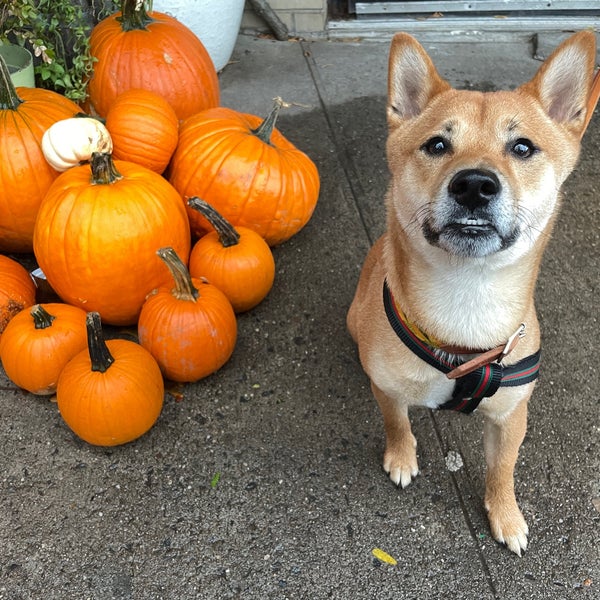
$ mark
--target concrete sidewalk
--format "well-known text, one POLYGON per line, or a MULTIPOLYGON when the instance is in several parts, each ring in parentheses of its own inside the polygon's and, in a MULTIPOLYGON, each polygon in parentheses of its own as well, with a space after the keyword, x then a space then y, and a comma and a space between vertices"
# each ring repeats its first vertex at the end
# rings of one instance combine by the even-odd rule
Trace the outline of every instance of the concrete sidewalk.
MULTIPOLYGON (((239 341, 232 360, 219 373, 184 389, 183 400, 168 395, 160 420, 148 434, 130 445, 108 449, 92 447, 77 439, 62 423, 55 404, 26 394, 0 377, 0 443, 4 451, 0 487, 0 599, 47 599, 268 599, 531 599, 600 598, 599 372, 595 357, 598 334, 599 222, 600 119, 594 118, 585 137, 580 165, 567 184, 562 214, 546 255, 538 289, 544 356, 542 375, 531 406, 529 430, 517 464, 516 493, 531 530, 530 547, 522 559, 492 541, 483 507, 482 418, 417 410, 412 416, 422 474, 405 490, 396 489, 381 469, 384 439, 381 418, 345 327, 345 317, 367 249, 384 228, 383 196, 388 176, 384 160, 387 42, 279 42, 240 35, 231 64, 221 73, 222 105, 265 116, 277 95, 294 105, 280 116, 279 129, 318 164, 323 188, 313 219, 299 234, 275 250, 277 269, 275 288, 260 306, 239 318, 239 341), (378 547, 398 560, 395 566, 378 561, 371 552, 378 547), (462 467, 455 471, 450 460, 460 455, 462 467)), ((527 44, 434 44, 427 45, 441 73, 457 86, 483 89, 514 87, 529 78, 539 66, 527 44)))

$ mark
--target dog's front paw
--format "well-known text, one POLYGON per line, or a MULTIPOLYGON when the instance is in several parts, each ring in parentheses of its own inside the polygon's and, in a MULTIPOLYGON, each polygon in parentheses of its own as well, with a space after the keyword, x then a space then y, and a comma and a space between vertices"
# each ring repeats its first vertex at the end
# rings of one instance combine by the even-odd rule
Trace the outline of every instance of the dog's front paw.
POLYGON ((495 540, 505 545, 513 552, 519 556, 526 550, 528 542, 527 536, 529 532, 527 524, 516 502, 510 506, 493 507, 490 502, 486 502, 486 508, 488 512, 488 517, 492 534, 495 540))
POLYGON ((392 445, 388 444, 385 451, 384 456, 383 468, 393 482, 403 488, 407 487, 419 472, 416 451, 416 438, 411 434, 405 437, 403 442, 396 442, 392 445))

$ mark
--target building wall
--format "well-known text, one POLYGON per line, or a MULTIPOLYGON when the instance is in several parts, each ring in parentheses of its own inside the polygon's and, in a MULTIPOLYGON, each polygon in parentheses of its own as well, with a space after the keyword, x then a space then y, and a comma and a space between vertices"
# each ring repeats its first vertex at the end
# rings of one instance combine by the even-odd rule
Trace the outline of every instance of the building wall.
MULTIPOLYGON (((324 35, 326 27, 327 15, 327 0, 268 0, 269 5, 288 29, 290 35, 305 36, 309 33, 313 36, 324 35)), ((269 32, 269 27, 264 20, 258 17, 250 5, 246 3, 242 24, 242 31, 254 31, 269 32)))

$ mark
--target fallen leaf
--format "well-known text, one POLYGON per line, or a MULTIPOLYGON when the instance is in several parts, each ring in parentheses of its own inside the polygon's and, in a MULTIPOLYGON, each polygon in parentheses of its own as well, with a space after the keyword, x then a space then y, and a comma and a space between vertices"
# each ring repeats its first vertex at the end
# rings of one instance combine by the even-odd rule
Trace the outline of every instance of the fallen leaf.
POLYGON ((397 561, 390 555, 384 551, 379 548, 372 549, 373 556, 382 562, 388 564, 393 565, 397 565, 397 561))

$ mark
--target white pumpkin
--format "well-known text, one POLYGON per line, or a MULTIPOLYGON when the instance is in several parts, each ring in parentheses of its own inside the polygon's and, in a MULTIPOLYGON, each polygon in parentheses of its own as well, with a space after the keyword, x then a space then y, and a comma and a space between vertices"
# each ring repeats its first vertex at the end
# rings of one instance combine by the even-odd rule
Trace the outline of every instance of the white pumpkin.
POLYGON ((95 118, 87 117, 73 117, 56 122, 46 130, 42 138, 42 151, 47 161, 55 170, 62 172, 85 161, 90 160, 93 153, 97 152, 106 153, 111 153, 113 148, 112 140, 108 131, 104 124, 95 118))

